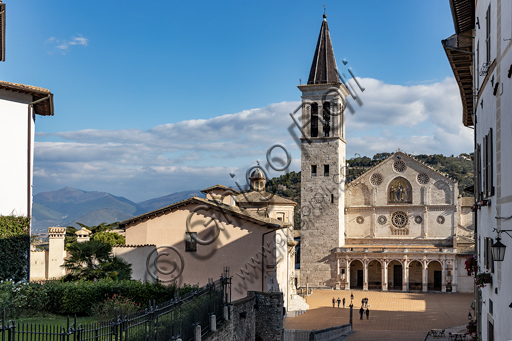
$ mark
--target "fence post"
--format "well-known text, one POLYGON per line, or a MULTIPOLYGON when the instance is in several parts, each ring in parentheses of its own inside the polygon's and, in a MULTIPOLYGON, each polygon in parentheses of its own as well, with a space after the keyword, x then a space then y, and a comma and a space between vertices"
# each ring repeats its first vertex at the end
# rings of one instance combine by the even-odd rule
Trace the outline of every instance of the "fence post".
POLYGON ((224 305, 223 310, 223 317, 225 321, 228 321, 229 320, 229 316, 228 307, 227 305, 224 305))
POLYGON ((210 317, 210 331, 212 332, 216 332, 216 315, 212 314, 210 317))
POLYGON ((201 326, 202 325, 198 324, 195 326, 194 335, 194 341, 201 341, 201 326))

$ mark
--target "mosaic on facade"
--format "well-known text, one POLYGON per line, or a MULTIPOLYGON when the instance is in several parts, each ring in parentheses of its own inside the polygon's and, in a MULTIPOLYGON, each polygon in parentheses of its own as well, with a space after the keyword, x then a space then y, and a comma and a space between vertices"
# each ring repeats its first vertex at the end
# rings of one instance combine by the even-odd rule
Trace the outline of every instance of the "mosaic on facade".
MULTIPOLYGON (((412 203, 412 188, 410 183, 405 178, 399 177, 390 182, 388 189, 388 203, 392 204, 397 203, 401 203, 399 204, 405 203, 409 204, 412 203)), ((404 160, 399 160, 402 161, 404 160)))

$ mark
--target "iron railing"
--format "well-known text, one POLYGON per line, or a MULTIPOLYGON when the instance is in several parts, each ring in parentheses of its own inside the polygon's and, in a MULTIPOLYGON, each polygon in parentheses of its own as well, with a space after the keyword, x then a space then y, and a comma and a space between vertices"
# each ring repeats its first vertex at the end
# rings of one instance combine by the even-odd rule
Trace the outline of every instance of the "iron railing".
POLYGON ((126 340, 135 341, 145 341, 174 340, 180 338, 185 341, 193 340, 196 326, 201 325, 202 337, 210 331, 210 315, 215 314, 217 323, 223 322, 223 307, 231 303, 231 278, 226 270, 218 281, 209 280, 207 285, 192 292, 182 297, 177 296, 171 300, 157 305, 154 300, 149 302, 148 308, 125 316, 123 311, 117 312, 115 317, 109 320, 77 325, 76 314, 74 318, 67 317, 67 327, 44 324, 18 323, 12 320, 6 321, 6 313, 4 307, 0 330, 0 341, 26 341, 39 340, 62 341, 122 341, 126 340))

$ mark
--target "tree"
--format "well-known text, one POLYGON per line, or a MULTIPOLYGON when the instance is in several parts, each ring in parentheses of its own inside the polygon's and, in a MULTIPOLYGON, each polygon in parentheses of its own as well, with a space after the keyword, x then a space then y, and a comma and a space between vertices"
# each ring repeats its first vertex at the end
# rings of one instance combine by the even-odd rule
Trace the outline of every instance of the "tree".
POLYGON ((98 241, 112 245, 112 246, 117 245, 122 245, 126 244, 125 237, 115 232, 112 232, 107 231, 103 232, 99 232, 94 234, 91 240, 98 241))
POLYGON ((113 256, 112 251, 112 245, 101 242, 92 240, 85 242, 75 242, 70 245, 68 249, 70 257, 66 259, 63 266, 69 273, 62 279, 65 281, 74 281, 82 279, 92 281, 104 278, 123 279, 130 279, 132 270, 130 265, 118 257, 113 256))

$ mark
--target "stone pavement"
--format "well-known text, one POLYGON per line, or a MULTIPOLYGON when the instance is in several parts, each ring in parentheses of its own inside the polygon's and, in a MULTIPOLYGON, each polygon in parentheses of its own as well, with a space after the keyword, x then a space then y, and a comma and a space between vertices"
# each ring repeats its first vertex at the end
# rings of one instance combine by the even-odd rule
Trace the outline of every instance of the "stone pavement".
POLYGON ((350 293, 354 295, 353 333, 346 339, 347 341, 360 340, 416 340, 423 341, 427 332, 432 329, 444 329, 467 324, 467 317, 470 305, 473 299, 473 294, 429 293, 413 293, 369 291, 356 291, 316 290, 307 299, 310 308, 305 314, 295 317, 286 318, 284 323, 285 329, 317 330, 349 323, 349 315, 350 293), (369 299, 369 319, 360 320, 359 313, 361 301, 365 296, 369 299), (332 296, 346 299, 346 308, 332 308, 332 296))

